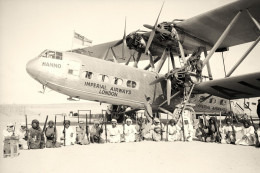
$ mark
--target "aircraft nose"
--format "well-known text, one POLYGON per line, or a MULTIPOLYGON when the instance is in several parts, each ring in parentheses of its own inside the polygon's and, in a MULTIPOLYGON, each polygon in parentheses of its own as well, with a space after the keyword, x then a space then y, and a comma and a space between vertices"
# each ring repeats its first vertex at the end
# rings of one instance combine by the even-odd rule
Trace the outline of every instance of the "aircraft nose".
POLYGON ((37 61, 39 61, 37 59, 33 59, 29 61, 26 66, 26 70, 28 74, 35 78, 37 77, 38 73, 37 61))

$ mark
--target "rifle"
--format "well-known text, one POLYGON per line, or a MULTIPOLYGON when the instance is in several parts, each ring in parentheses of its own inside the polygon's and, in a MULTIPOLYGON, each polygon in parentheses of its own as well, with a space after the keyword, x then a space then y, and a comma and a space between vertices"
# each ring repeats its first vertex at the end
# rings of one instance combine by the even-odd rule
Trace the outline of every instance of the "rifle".
POLYGON ((123 132, 122 141, 125 141, 125 116, 124 114, 123 125, 123 132))
POLYGON ((27 115, 25 115, 26 126, 26 130, 27 142, 28 150, 30 150, 29 139, 28 125, 27 120, 27 115))
POLYGON ((16 123, 15 123, 12 136, 16 136, 15 135, 16 123))
POLYGON ((167 113, 167 117, 166 128, 166 141, 168 141, 168 115, 167 113))
POLYGON ((63 132, 64 136, 64 146, 66 146, 66 136, 65 125, 65 120, 66 122, 65 118, 65 114, 64 116, 64 128, 63 132))
POLYGON ((252 116, 250 116, 250 117, 252 124, 253 128, 254 126, 254 132, 256 140, 256 147, 260 147, 259 137, 258 137, 256 125, 255 127, 254 123, 252 119, 252 116))
POLYGON ((98 143, 100 143, 101 135, 101 134, 103 131, 103 126, 104 122, 102 122, 100 129, 100 131, 98 133, 99 137, 98 135, 98 143))
MULTIPOLYGON (((41 145, 42 144, 42 140, 44 140, 44 136, 43 135, 46 130, 46 125, 47 125, 48 115, 46 116, 46 118, 42 132, 41 132, 41 136, 40 136, 41 137, 41 140, 40 140, 40 148, 44 148, 44 146, 41 145), (42 136, 43 136, 43 139, 42 136)), ((43 142, 44 142, 44 141, 43 142)))
POLYGON ((233 115, 231 119, 232 119, 231 128, 232 126, 232 132, 233 140, 231 140, 231 144, 235 144, 236 140, 236 134, 233 123, 233 115))
POLYGON ((105 128, 105 132, 106 142, 107 144, 107 119, 105 115, 104 118, 105 122, 104 120, 105 128))
POLYGON ((88 124, 87 113, 86 116, 86 135, 89 142, 89 135, 88 128, 88 124))
POLYGON ((54 130, 55 137, 54 140, 55 138, 54 145, 56 146, 57 137, 56 128, 56 114, 55 117, 54 130))
MULTIPOLYGON (((217 142, 221 142, 222 137, 219 131, 219 127, 217 121, 217 115, 216 118, 215 125, 217 130, 216 139, 217 142)), ((220 115, 221 117, 221 114, 220 115)), ((221 123, 221 120, 220 121, 221 123)))
MULTIPOLYGON (((160 124, 161 132, 160 130, 161 136, 161 142, 163 139, 163 132, 161 120, 161 113, 160 115, 160 124)), ((167 113, 167 115, 168 115, 168 114, 167 113)))

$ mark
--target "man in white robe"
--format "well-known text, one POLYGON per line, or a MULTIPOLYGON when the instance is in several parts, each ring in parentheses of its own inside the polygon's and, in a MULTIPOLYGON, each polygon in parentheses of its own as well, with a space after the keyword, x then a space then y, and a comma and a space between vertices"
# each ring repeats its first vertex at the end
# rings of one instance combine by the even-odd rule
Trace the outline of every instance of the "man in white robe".
POLYGON ((117 125, 117 120, 115 119, 113 119, 111 120, 112 126, 108 128, 109 139, 110 143, 120 143, 120 140, 121 130, 117 125))
POLYGON ((64 127, 61 131, 60 135, 61 137, 60 136, 61 143, 63 143, 64 145, 64 141, 65 139, 65 146, 74 145, 75 141, 76 141, 76 137, 74 129, 70 126, 70 122, 69 120, 65 120, 64 125, 65 123, 65 136, 64 133, 64 127))
POLYGON ((125 138, 125 142, 134 142, 135 140, 136 129, 135 128, 132 124, 132 120, 129 118, 127 119, 126 120, 126 124, 124 130, 125 138))
POLYGON ((238 145, 243 145, 250 146, 255 145, 255 141, 256 141, 255 139, 254 128, 251 124, 250 126, 250 122, 247 120, 246 120, 242 123, 244 124, 244 128, 243 126, 241 130, 242 132, 242 136, 243 134, 242 138, 237 140, 236 143, 238 145))
POLYGON ((176 126, 176 121, 173 119, 172 118, 169 122, 168 129, 168 134, 167 131, 167 126, 165 127, 165 131, 167 134, 165 135, 168 135, 168 141, 171 142, 175 141, 180 140, 180 132, 181 128, 177 125, 176 126))

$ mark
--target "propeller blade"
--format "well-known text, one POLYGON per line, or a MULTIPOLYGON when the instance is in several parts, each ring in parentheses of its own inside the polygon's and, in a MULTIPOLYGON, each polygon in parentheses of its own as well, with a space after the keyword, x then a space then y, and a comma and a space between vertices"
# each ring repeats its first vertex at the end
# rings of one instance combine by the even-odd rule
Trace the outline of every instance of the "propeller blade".
POLYGON ((139 61, 142 54, 141 52, 138 52, 138 56, 135 61, 134 63, 134 67, 137 68, 139 67, 137 66, 139 61))
MULTIPOLYGON (((170 105, 171 95, 171 80, 169 77, 167 80, 167 101, 168 105, 170 105)), ((170 56, 168 56, 168 75, 170 72, 170 56)))
POLYGON ((163 3, 158 16, 154 26, 154 28, 157 26, 159 18, 160 15, 165 2, 163 2, 163 3))
MULTIPOLYGON (((148 51, 152 41, 154 37, 158 22, 162 9, 164 5, 164 1, 163 3, 158 16, 154 26, 152 27, 152 31, 150 35, 146 46, 145 53, 145 55, 148 51)), ((144 27, 146 27, 150 28, 152 26, 145 24, 144 27)))
POLYGON ((163 76, 157 78, 157 79, 150 83, 150 85, 153 85, 162 81, 166 79, 165 75, 163 76))
POLYGON ((156 26, 156 31, 161 32, 159 33, 163 33, 169 35, 171 34, 171 32, 163 29, 161 29, 157 27, 156 26))
POLYGON ((145 51, 145 53, 146 55, 148 51, 150 46, 155 34, 155 30, 153 30, 150 34, 149 39, 148 39, 145 51))
POLYGON ((153 30, 154 28, 154 27, 148 24, 144 24, 143 26, 148 29, 153 30))
POLYGON ((170 105, 171 95, 171 80, 169 77, 167 80, 167 101, 168 105, 170 105))
POLYGON ((122 44, 123 42, 122 49, 122 58, 124 59, 125 50, 126 40, 126 16, 125 18, 125 22, 124 33, 123 40, 122 44))
POLYGON ((131 55, 125 64, 126 65, 128 65, 132 57, 132 55, 131 55))
POLYGON ((111 47, 116 47, 121 44, 123 43, 123 39, 119 40, 114 46, 111 47))
POLYGON ((151 67, 154 69, 155 67, 154 68, 154 63, 153 58, 151 54, 149 54, 150 62, 151 67))

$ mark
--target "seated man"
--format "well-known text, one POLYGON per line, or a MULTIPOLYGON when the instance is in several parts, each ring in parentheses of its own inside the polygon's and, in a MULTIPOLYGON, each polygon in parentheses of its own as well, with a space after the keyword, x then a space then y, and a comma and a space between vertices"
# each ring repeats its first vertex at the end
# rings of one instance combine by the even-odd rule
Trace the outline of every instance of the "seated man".
POLYGON ((169 122, 168 129, 168 134, 167 131, 167 127, 165 127, 165 130, 167 134, 165 135, 168 135, 168 141, 172 142, 175 141, 180 140, 180 132, 181 128, 177 125, 176 126, 176 121, 173 119, 172 118, 169 122))
POLYGON ((60 134, 61 138, 60 136, 61 144, 62 142, 64 146, 74 145, 75 141, 75 134, 74 130, 70 125, 70 120, 66 120, 62 123, 64 123, 64 127, 66 127, 62 129, 60 134))
POLYGON ((183 125, 184 123, 184 127, 182 127, 181 136, 181 140, 183 141, 187 141, 191 142, 193 139, 193 125, 191 123, 190 119, 188 117, 184 116, 183 121, 184 119, 183 125), (184 134, 183 136, 183 132, 184 130, 184 134))
POLYGON ((215 142, 216 140, 217 132, 216 121, 214 117, 212 117, 209 119, 208 134, 207 132, 206 142, 215 142))
POLYGON ((33 120, 32 121, 32 126, 29 130, 28 138, 29 142, 28 141, 29 145, 29 149, 41 149, 45 147, 45 141, 44 134, 43 134, 41 129, 39 125, 39 121, 35 119, 33 120))
POLYGON ((94 125, 92 127, 90 131, 90 142, 93 143, 103 143, 105 142, 104 139, 101 138, 101 134, 103 133, 103 129, 101 125, 101 127, 98 126, 100 125, 99 121, 95 120, 97 121, 94 121, 94 125))
POLYGON ((3 130, 4 144, 3 148, 4 152, 3 151, 4 157, 17 155, 19 154, 19 150, 18 141, 19 140, 18 136, 15 136, 15 129, 13 124, 11 123, 9 123, 6 130, 3 130))
POLYGON ((231 120, 230 118, 226 118, 226 125, 223 126, 221 130, 220 128, 222 138, 221 143, 224 144, 235 144, 236 140, 235 131, 236 133, 237 129, 234 125, 233 128, 231 124, 231 120))
POLYGON ((143 123, 143 119, 141 118, 140 117, 137 121, 137 123, 135 127, 136 131, 136 141, 139 142, 143 140, 144 140, 143 132, 145 128, 145 124, 143 123))
POLYGON ((21 123, 21 124, 20 128, 18 132, 19 140, 19 149, 27 149, 28 147, 27 143, 28 137, 26 131, 27 130, 26 127, 25 123, 21 123))
POLYGON ((57 141, 57 132, 54 126, 54 123, 51 119, 48 123, 48 126, 45 131, 46 139, 46 148, 51 148, 60 147, 60 143, 58 142, 57 141))
POLYGON ((76 143, 82 145, 88 145, 90 143, 88 137, 86 133, 86 126, 85 128, 84 123, 85 122, 81 121, 80 120, 79 125, 76 129, 76 143))
POLYGON ((111 120, 112 126, 108 128, 109 139, 110 143, 120 143, 120 138, 121 130, 117 125, 117 120, 115 119, 113 119, 111 120))
POLYGON ((160 124, 160 120, 158 118, 154 118, 154 123, 151 127, 151 132, 150 130, 151 134, 151 137, 153 141, 161 141, 163 133, 164 126, 161 122, 160 124))
POLYGON ((132 121, 129 117, 127 120, 126 118, 126 123, 124 129, 125 138, 125 142, 134 142, 135 140, 136 129, 135 128, 132 124, 132 121))
POLYGON ((204 120, 200 118, 199 121, 199 123, 195 133, 195 135, 199 141, 201 141, 205 142, 207 137, 208 129, 204 124, 203 121, 204 120))
POLYGON ((254 132, 254 128, 251 124, 250 121, 246 120, 244 120, 243 123, 244 127, 241 128, 242 132, 242 136, 243 135, 241 139, 238 139, 235 143, 235 144, 240 145, 252 146, 255 145, 255 141, 256 141, 254 132))

